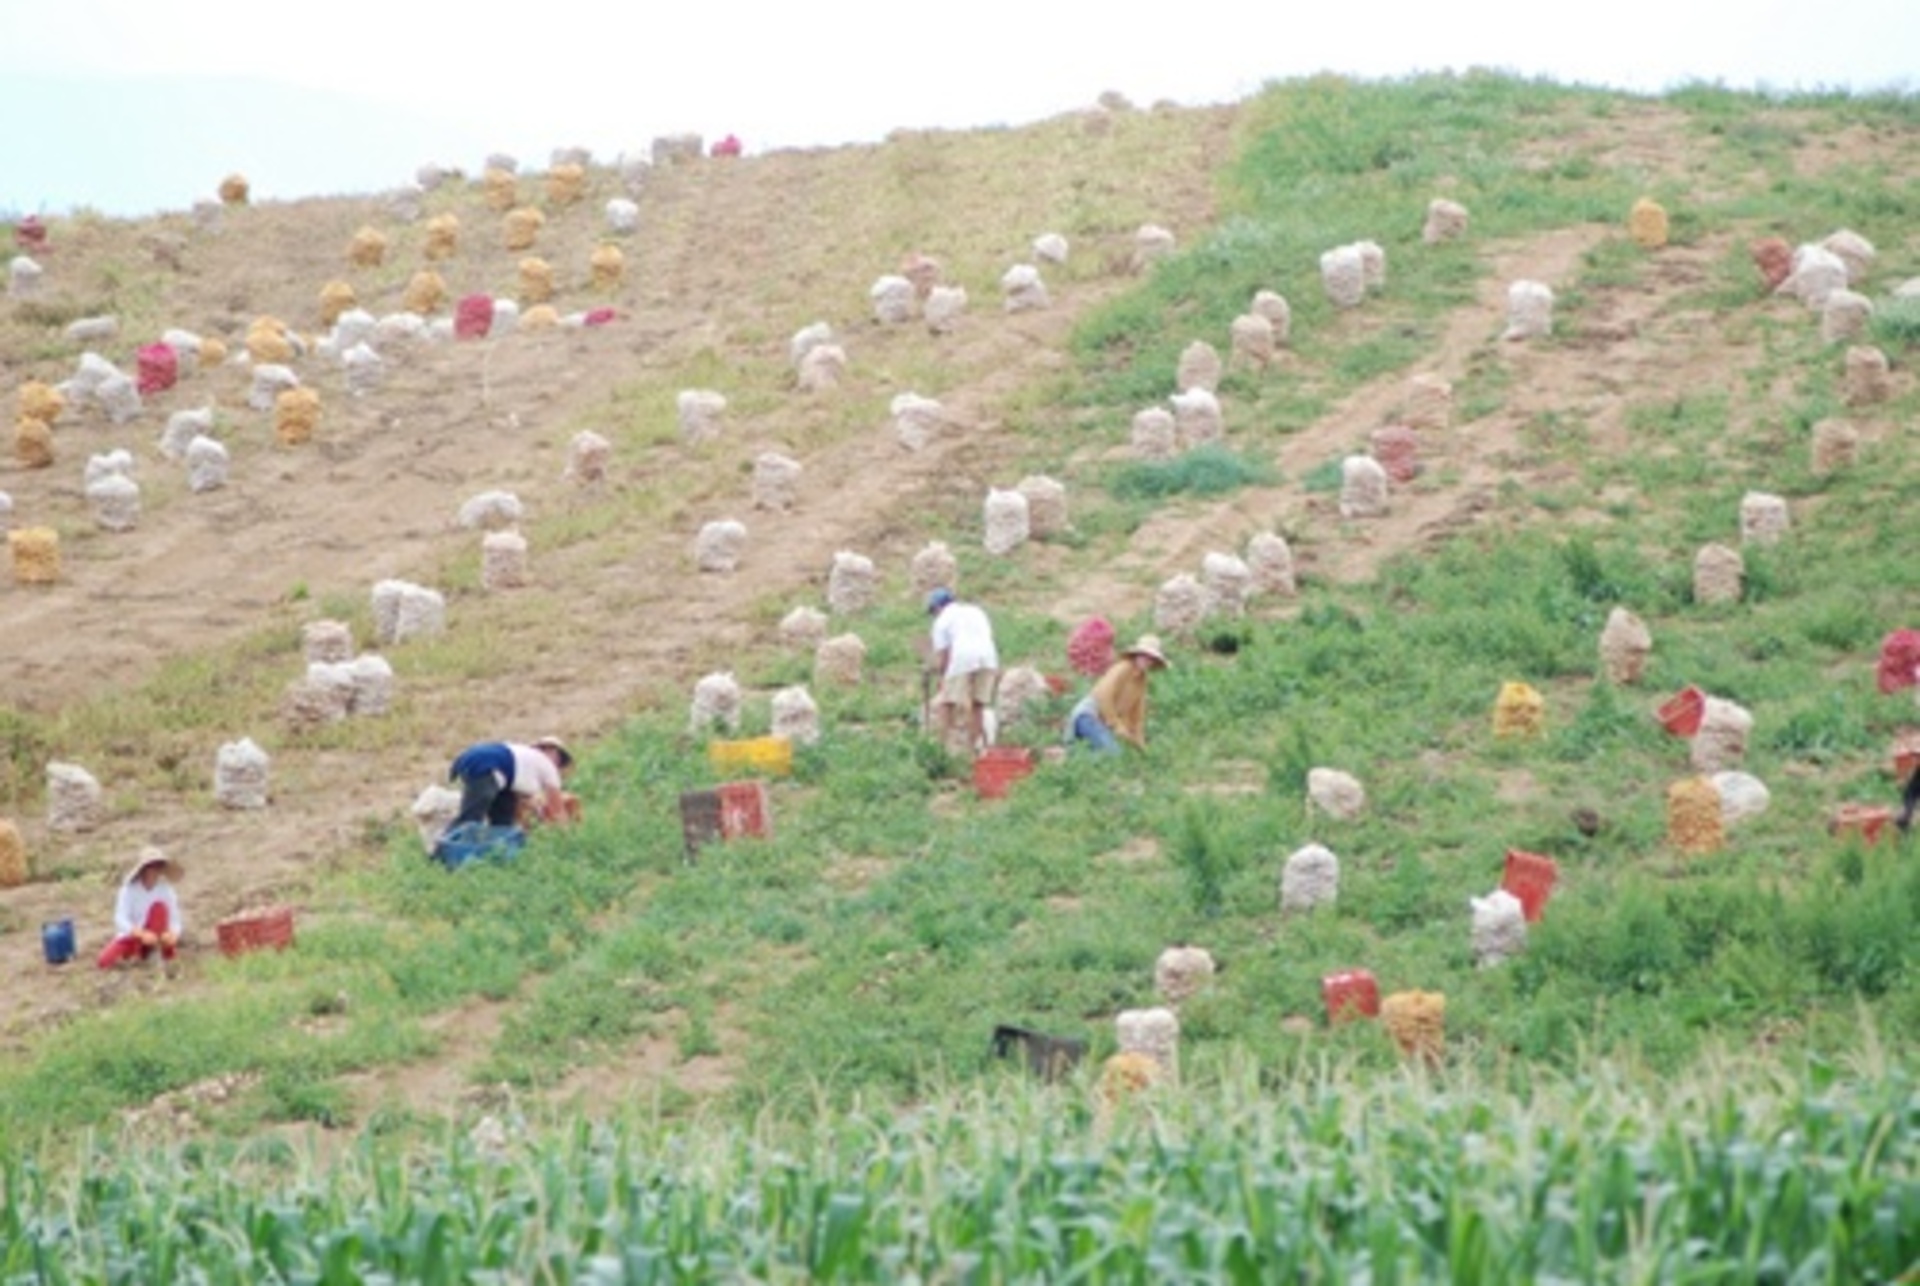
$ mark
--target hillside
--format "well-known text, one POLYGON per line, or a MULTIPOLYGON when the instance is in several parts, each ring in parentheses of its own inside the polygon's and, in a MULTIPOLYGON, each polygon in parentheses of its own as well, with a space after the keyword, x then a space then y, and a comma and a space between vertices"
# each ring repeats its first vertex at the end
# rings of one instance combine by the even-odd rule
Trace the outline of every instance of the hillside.
MULTIPOLYGON (((1036 905, 1065 922, 1115 869, 1158 871, 1161 906, 1181 888, 1173 826, 1183 799, 1250 801, 1257 816, 1214 818, 1217 835, 1308 839, 1280 790, 1308 739, 1380 781, 1378 830, 1357 832, 1379 889, 1420 864, 1394 855, 1431 840, 1436 866, 1500 809, 1506 843, 1567 844, 1570 807, 1607 811, 1610 848, 1590 854, 1596 898, 1609 861, 1661 864, 1655 684, 1736 668, 1691 636, 1596 731, 1579 720, 1591 687, 1554 634, 1538 681, 1571 724, 1622 749, 1639 803, 1597 766, 1570 794, 1555 788, 1564 765, 1471 745, 1494 694, 1344 642, 1439 600, 1426 577, 1576 531, 1664 537, 1602 567, 1684 616, 1687 539, 1732 521, 1705 503, 1748 477, 1670 486, 1658 464, 1699 444, 1652 441, 1649 407, 1684 421, 1706 391, 1724 391, 1731 462, 1751 467, 1786 450, 1764 408, 1770 386, 1803 408, 1833 402, 1833 364, 1798 301, 1765 295, 1745 251, 1757 235, 1816 241, 1857 211, 1842 195, 1867 174, 1897 215, 1915 200, 1901 169, 1913 124, 1791 104, 1728 126, 1726 104, 1516 92, 1518 138, 1446 151, 1444 172, 1334 87, 1230 109, 1102 112, 984 134, 903 134, 881 145, 656 167, 634 193, 642 212, 620 287, 595 291, 586 270, 622 176, 594 167, 585 200, 563 208, 523 174, 522 199, 548 208, 537 250, 561 279, 561 310, 611 304, 611 325, 396 350, 380 390, 358 398, 315 356, 297 364, 324 404, 314 443, 282 448, 237 365, 196 372, 124 427, 77 408, 57 424, 55 467, 5 472, 14 523, 62 533, 61 583, 3 588, 8 811, 24 829, 36 879, 4 894, 0 966, 32 984, 6 989, 0 1032, 23 1063, 148 999, 220 1013, 245 980, 289 984, 300 963, 218 961, 206 933, 223 915, 280 901, 297 907, 316 962, 468 928, 503 906, 478 882, 441 897, 406 860, 409 802, 469 739, 558 732, 582 748, 590 824, 566 856, 619 855, 582 882, 552 940, 412 1011, 397 1044, 247 1108, 270 1121, 442 1113, 496 1080, 589 1106, 665 1090, 695 1101, 733 1089, 748 1063, 806 1063, 764 1025, 803 1010, 807 956, 850 915, 891 947, 870 985, 919 987, 886 1053, 833 1047, 828 1063, 913 1091, 905 1047, 941 1054, 979 1045, 986 1005, 937 991, 938 951, 962 929, 884 910, 915 855, 945 855, 944 824, 987 852, 1028 843, 981 820, 953 765, 931 764, 921 815, 859 831, 848 784, 868 773, 873 813, 915 797, 879 766, 918 704, 909 559, 932 540, 961 549, 963 574, 1004 615, 1010 657, 1052 671, 1067 629, 1096 613, 1135 633, 1152 627, 1157 588, 1264 530, 1293 541, 1303 596, 1256 604, 1243 640, 1267 649, 1353 647, 1340 691, 1375 703, 1365 714, 1215 665, 1201 631, 1186 636, 1160 712, 1169 745, 1107 814, 1010 814, 1045 836, 1084 826, 1109 848, 1050 870, 1006 937, 1036 905), (819 603, 839 550, 874 558, 887 601, 868 621, 869 679, 826 712, 845 729, 774 794, 787 829, 762 872, 840 901, 812 925, 754 921, 747 948, 691 924, 656 978, 625 962, 627 917, 677 895, 671 789, 699 783, 701 738, 673 733, 702 674, 738 671, 756 698, 807 676, 775 629, 788 608, 819 603), (1263 286, 1294 301, 1296 337, 1270 369, 1224 380, 1229 439, 1250 473, 1222 497, 1115 498, 1131 409, 1166 397, 1179 350, 1202 337, 1226 351, 1225 321, 1263 286), (447 635, 392 649, 399 701, 390 715, 295 734, 277 714, 309 620, 346 618, 370 645, 369 587, 392 576, 446 589, 447 635), (44 968, 36 925, 72 914, 94 947, 119 872, 145 842, 180 856, 198 945, 173 975, 44 968), (1326 471, 1404 413, 1414 372, 1452 381, 1455 423, 1423 448, 1424 470, 1377 521, 1344 520, 1326 471), (981 497, 1039 471, 1074 484, 1075 534, 996 563, 978 553, 981 497), (972 303, 952 335, 873 321, 867 287, 916 252, 934 257, 972 303), (526 504, 533 584, 493 595, 478 586, 478 536, 454 523, 465 498, 510 489, 526 504), (153 446, 168 411, 211 403, 235 462, 226 489, 198 496, 153 446), (137 455, 143 514, 132 533, 92 530, 79 478, 87 457, 121 446, 137 455), (1320 297, 1316 253, 1365 236, 1390 247, 1384 301, 1341 312, 1320 297), (48 832, 43 774, 50 760, 82 763, 107 787, 106 823, 79 836, 48 832), (273 754, 271 807, 237 814, 211 802, 217 748, 245 735, 273 754), (999 276, 1049 230, 1072 244, 1044 311, 1003 312, 999 276), (799 392, 787 357, 790 336, 825 319, 850 360, 839 389, 799 392), (1495 189, 1464 246, 1423 250, 1418 231, 1429 198, 1495 189), (1503 341, 1509 284, 1544 282, 1560 299, 1551 343, 1503 341), (939 399, 951 423, 925 450, 904 451, 888 428, 888 402, 905 390, 939 399), (751 509, 751 462, 770 449, 803 462, 799 504, 786 513, 751 509), (699 574, 690 551, 702 523, 741 519, 751 542, 737 572, 699 574), (687 387, 724 392, 728 427, 715 443, 682 444, 673 399, 687 387), (1314 178, 1263 191, 1261 153, 1279 140, 1326 147, 1314 178), (568 443, 584 428, 615 443, 610 478, 586 488, 564 478, 568 443), (1650 253, 1624 237, 1627 208, 1650 193, 1674 210, 1672 240, 1650 253), (1173 231, 1180 254, 1136 272, 1134 234, 1146 223, 1173 231), (610 987, 661 1022, 582 1015, 610 987), (1433 723, 1397 754, 1359 729, 1433 723), (1454 800, 1459 816, 1417 817, 1425 792, 1454 800), (389 937, 355 937, 400 906, 389 937), (1265 700, 1270 727, 1231 721, 1265 700)), ((338 277, 383 313, 421 267, 426 217, 457 214, 462 246, 439 270, 451 295, 516 292, 516 261, 477 185, 459 181, 407 203, 387 196, 262 204, 140 222, 55 221, 44 294, 0 311, 0 385, 65 379, 84 347, 63 338, 74 318, 118 316, 112 361, 173 326, 238 344, 261 314, 317 334, 317 292, 338 277), (344 251, 362 225, 388 235, 384 265, 350 269, 344 251)), ((1878 782, 1876 724, 1860 720, 1846 762, 1780 753, 1776 832, 1753 845, 1769 879, 1819 825, 1822 800, 1878 782)), ((1127 999, 1108 978, 1049 977, 993 994, 1096 1029, 1127 999)), ((1529 604, 1487 604, 1489 665, 1527 654, 1529 604)), ((1868 444, 1897 438, 1916 393, 1901 350, 1884 409, 1859 416, 1868 444)), ((1162 942, 1109 943, 1092 920, 1064 936, 1116 976, 1162 942)), ((1870 228, 1891 283, 1920 262, 1909 219, 1870 228)), ((1885 621, 1867 611, 1818 663, 1864 665, 1885 621)), ((1447 870, 1404 923, 1432 925, 1464 877, 1447 870)), ((1302 1018, 1312 983, 1289 958, 1278 1017, 1302 1018)), ((1271 902, 1272 873, 1247 866, 1228 903, 1271 902)), ((1348 923, 1339 950, 1414 951, 1348 923)), ((1074 764, 1057 789, 1077 809, 1101 790, 1074 764)), ((726 867, 705 895, 759 905, 726 867)), ((1463 131, 1503 99, 1460 92, 1463 131)), ((1171 911, 1157 928, 1170 941, 1209 921, 1171 911)), ((302 1000, 323 1035, 337 1018, 325 998, 302 1000)), ((1502 1028, 1477 1056, 1525 1044, 1502 1028)))

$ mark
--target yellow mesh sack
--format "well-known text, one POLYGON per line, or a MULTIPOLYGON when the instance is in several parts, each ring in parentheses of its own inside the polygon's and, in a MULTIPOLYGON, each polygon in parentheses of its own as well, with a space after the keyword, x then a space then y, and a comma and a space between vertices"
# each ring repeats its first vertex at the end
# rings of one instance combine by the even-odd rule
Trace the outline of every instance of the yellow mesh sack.
POLYGON ((65 409, 65 399, 58 389, 41 381, 27 379, 19 390, 19 411, 22 417, 40 420, 49 425, 53 424, 65 409))
POLYGON ((617 287, 624 278, 625 261, 623 252, 616 246, 604 244, 595 249, 590 259, 592 282, 596 288, 604 290, 617 287))
POLYGON ((17 420, 14 453, 16 460, 22 468, 34 469, 50 467, 54 461, 53 439, 51 429, 44 421, 30 417, 22 416, 17 420))
POLYGON ((11 553, 15 582, 22 584, 53 584, 60 578, 59 536, 52 528, 34 527, 14 530, 8 533, 8 542, 11 553))
POLYGON ((1668 239, 1668 215, 1662 206, 1648 198, 1642 197, 1636 201, 1631 209, 1628 221, 1629 233, 1636 244, 1645 249, 1656 249, 1666 246, 1668 239))
POLYGON ((362 226, 353 236, 348 247, 348 259, 353 265, 361 267, 378 267, 384 262, 388 244, 385 235, 371 227, 362 226))
POLYGON ((540 258, 527 258, 520 261, 518 268, 521 301, 530 304, 544 303, 551 299, 554 292, 553 273, 550 265, 540 258))
POLYGON ((1679 852, 1695 855, 1711 854, 1724 847, 1725 837, 1723 808, 1720 792, 1709 777, 1695 776, 1675 782, 1667 791, 1668 842, 1679 852))
POLYGON ((413 275, 403 293, 402 304, 406 311, 426 315, 435 312, 444 305, 447 294, 447 287, 439 274, 431 270, 420 270, 413 275))
POLYGON ((224 341, 211 337, 202 339, 199 348, 200 363, 202 367, 213 367, 224 363, 228 354, 228 348, 224 341))
POLYGON ((227 176, 219 183, 218 194, 222 203, 231 206, 244 205, 248 203, 250 194, 250 186, 248 180, 241 174, 235 173, 227 176))
POLYGON ((319 310, 322 325, 332 326, 343 313, 357 306, 357 296, 352 286, 347 282, 335 280, 325 284, 319 294, 319 310))
POLYGON ((1445 999, 1444 993, 1417 991, 1392 993, 1381 1000, 1381 1021, 1404 1053, 1436 1060, 1444 1053, 1445 999))
POLYGON ((545 331, 557 328, 560 320, 557 310, 551 304, 538 304, 526 310, 523 314, 519 323, 519 329, 530 331, 545 331))
POLYGON ((488 208, 496 211, 503 212, 513 209, 518 202, 517 178, 513 173, 502 169, 490 167, 484 171, 482 178, 483 198, 488 208))
POLYGON ((1111 1106, 1153 1087, 1161 1077, 1161 1066, 1148 1055, 1135 1052, 1122 1052, 1112 1056, 1104 1062, 1099 1083, 1099 1094, 1104 1103, 1111 1106))
POLYGON ((505 221, 505 248, 510 251, 523 251, 532 247, 545 221, 545 216, 537 209, 530 207, 521 207, 508 212, 505 221))
POLYGON ((453 257, 458 251, 459 220, 454 214, 444 213, 431 218, 426 225, 426 241, 424 251, 427 259, 436 261, 453 257))
POLYGON ((557 207, 564 207, 578 203, 583 198, 585 187, 585 169, 576 163, 563 163, 552 168, 547 175, 546 186, 548 202, 557 207))
POLYGON ((249 327, 245 340, 245 346, 254 363, 285 364, 292 360, 294 352, 285 324, 276 318, 268 316, 256 319, 249 327))
POLYGON ((17 887, 27 882, 31 874, 24 841, 17 826, 12 820, 0 818, 0 889, 17 887))
POLYGON ((1496 736, 1535 736, 1542 730, 1545 705, 1543 696, 1530 685, 1523 682, 1512 681, 1502 684, 1493 710, 1493 730, 1496 736))
POLYGON ((283 390, 275 398, 275 429, 277 438, 283 445, 296 446, 310 441, 319 422, 321 407, 318 391, 304 387, 283 390))

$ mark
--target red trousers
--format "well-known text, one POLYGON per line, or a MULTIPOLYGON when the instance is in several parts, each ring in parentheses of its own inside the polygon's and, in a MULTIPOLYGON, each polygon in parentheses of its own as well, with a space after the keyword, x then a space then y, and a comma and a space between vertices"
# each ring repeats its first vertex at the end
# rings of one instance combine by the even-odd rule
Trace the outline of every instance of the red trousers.
MULTIPOLYGON (((147 958, 155 948, 142 942, 138 936, 130 934, 114 938, 104 949, 98 959, 98 968, 109 969, 128 961, 147 958)), ((145 930, 158 935, 166 933, 169 928, 169 916, 166 904, 157 902, 150 907, 144 926, 145 930)), ((176 950, 174 946, 162 945, 160 949, 165 959, 175 959, 176 950)))

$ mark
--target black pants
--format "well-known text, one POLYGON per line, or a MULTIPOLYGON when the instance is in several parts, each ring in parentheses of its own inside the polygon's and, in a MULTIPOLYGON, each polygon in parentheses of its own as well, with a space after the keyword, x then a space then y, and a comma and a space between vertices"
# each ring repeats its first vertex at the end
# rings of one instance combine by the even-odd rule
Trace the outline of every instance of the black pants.
POLYGON ((1895 824, 1900 831, 1905 832, 1909 829, 1917 806, 1920 806, 1920 768, 1908 777, 1903 793, 1901 810, 1895 824))
POLYGON ((461 804, 454 825, 485 820, 488 824, 499 827, 513 826, 517 819, 517 796, 513 790, 502 787, 496 774, 489 770, 461 779, 461 804))

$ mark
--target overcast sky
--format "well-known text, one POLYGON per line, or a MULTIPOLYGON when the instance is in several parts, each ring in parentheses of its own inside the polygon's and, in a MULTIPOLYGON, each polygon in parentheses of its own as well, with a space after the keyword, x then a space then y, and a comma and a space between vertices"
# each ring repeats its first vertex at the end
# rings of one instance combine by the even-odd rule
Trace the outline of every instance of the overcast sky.
POLYGON ((257 200, 374 191, 405 185, 426 161, 476 170, 496 150, 543 169, 554 147, 581 145, 608 162, 664 133, 739 134, 749 151, 875 141, 893 129, 1019 125, 1087 104, 1109 89, 1137 102, 1219 103, 1249 97, 1265 83, 1331 70, 1369 79, 1478 67, 1654 94, 1695 80, 1741 88, 1920 92, 1920 0, 1620 0, 1568 5, 1546 0, 1179 0, 1175 3, 982 0, 938 5, 878 0, 677 3, 559 0, 457 6, 420 0, 352 0, 268 6, 256 0, 0 0, 0 215, 88 208, 120 216, 191 207, 232 170, 247 174, 257 200))

